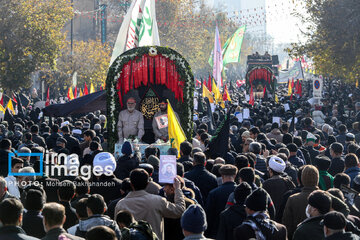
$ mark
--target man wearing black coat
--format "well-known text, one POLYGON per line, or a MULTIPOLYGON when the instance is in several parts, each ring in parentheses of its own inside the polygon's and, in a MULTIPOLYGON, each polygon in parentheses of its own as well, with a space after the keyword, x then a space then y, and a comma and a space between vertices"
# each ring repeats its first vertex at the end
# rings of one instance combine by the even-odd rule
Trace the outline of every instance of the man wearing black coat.
POLYGON ((66 220, 63 224, 64 228, 67 229, 77 224, 78 220, 75 209, 71 207, 70 203, 71 199, 75 196, 75 184, 69 180, 65 180, 61 182, 59 187, 58 190, 59 203, 65 207, 66 220))
POLYGON ((182 163, 186 161, 194 162, 193 161, 193 160, 190 155, 191 155, 192 148, 192 144, 190 142, 186 141, 185 141, 180 144, 180 153, 181 157, 177 160, 178 162, 182 163))
POLYGON ((26 210, 27 210, 23 215, 23 222, 22 227, 29 236, 38 237, 36 238, 41 238, 45 236, 45 232, 43 222, 43 216, 41 215, 41 211, 43 207, 45 201, 43 195, 41 191, 33 189, 30 189, 26 195, 25 204, 26 210))
POLYGON ((2 176, 6 177, 8 174, 8 156, 10 152, 11 154, 11 141, 7 139, 3 139, 0 143, 0 176, 2 176))
POLYGON ((21 222, 23 211, 23 207, 20 201, 14 198, 8 198, 0 203, 0 220, 3 226, 0 229, 0 239, 3 240, 39 240, 38 238, 27 236, 25 232, 21 227, 21 222))
POLYGON ((70 135, 70 131, 69 126, 63 126, 61 129, 62 133, 63 131, 63 136, 67 142, 65 147, 69 150, 70 154, 74 153, 74 149, 79 148, 80 143, 79 142, 76 138, 70 135))
POLYGON ((218 186, 216 176, 205 169, 206 157, 204 153, 199 152, 194 154, 194 167, 184 175, 184 177, 194 182, 196 186, 200 189, 204 202, 206 202, 206 199, 210 191, 218 186))
POLYGON ((39 127, 37 125, 33 125, 33 127, 32 125, 30 129, 32 136, 32 141, 42 147, 46 149, 46 145, 45 141, 43 137, 39 136, 39 127))
POLYGON ((223 211, 220 215, 220 221, 217 235, 216 240, 233 240, 233 233, 234 229, 242 223, 247 216, 245 210, 244 203, 247 196, 251 194, 252 190, 251 186, 247 182, 243 182, 234 189, 234 195, 236 203, 223 211))
POLYGON ((219 224, 219 217, 220 213, 224 210, 229 196, 234 190, 236 186, 235 182, 235 178, 237 173, 237 169, 235 166, 228 164, 222 166, 219 170, 222 180, 223 184, 220 186, 212 190, 209 194, 207 198, 205 210, 206 211, 208 226, 206 233, 207 237, 212 238, 216 238, 219 224))
POLYGON ((344 147, 343 146, 341 143, 335 142, 330 145, 330 154, 332 158, 330 167, 328 171, 332 176, 334 176, 338 173, 340 173, 344 171, 345 167, 345 161, 342 155, 344 147))
POLYGON ((62 136, 58 133, 59 127, 58 125, 54 124, 52 127, 52 132, 50 136, 46 139, 46 144, 48 149, 52 149, 52 148, 56 147, 56 143, 57 139, 61 137, 62 136))

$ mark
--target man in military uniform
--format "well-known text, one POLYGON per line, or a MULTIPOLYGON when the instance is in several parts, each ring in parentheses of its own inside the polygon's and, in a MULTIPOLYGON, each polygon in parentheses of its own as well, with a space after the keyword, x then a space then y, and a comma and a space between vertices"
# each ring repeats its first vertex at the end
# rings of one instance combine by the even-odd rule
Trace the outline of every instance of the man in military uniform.
POLYGON ((129 138, 130 136, 134 136, 138 138, 139 140, 143 137, 144 133, 144 120, 143 116, 141 112, 135 109, 136 107, 136 102, 135 98, 131 97, 127 100, 127 109, 121 111, 119 114, 117 126, 119 141, 119 142, 123 144, 124 138, 129 138))

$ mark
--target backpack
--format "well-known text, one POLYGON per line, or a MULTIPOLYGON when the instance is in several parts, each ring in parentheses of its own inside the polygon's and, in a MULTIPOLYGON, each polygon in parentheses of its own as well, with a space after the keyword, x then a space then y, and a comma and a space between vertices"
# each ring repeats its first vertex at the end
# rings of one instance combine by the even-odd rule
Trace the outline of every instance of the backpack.
POLYGON ((122 240, 159 240, 157 236, 153 231, 150 224, 145 221, 140 220, 140 221, 133 223, 127 228, 123 228, 122 231, 122 240))
POLYGON ((279 231, 276 226, 274 221, 269 219, 265 219, 257 218, 249 215, 243 223, 244 224, 250 226, 253 230, 256 236, 256 239, 265 240, 275 240, 275 234, 279 231), (257 235, 255 228, 256 230, 257 228, 258 233, 257 235), (258 235, 259 234, 263 235, 262 236, 258 235))

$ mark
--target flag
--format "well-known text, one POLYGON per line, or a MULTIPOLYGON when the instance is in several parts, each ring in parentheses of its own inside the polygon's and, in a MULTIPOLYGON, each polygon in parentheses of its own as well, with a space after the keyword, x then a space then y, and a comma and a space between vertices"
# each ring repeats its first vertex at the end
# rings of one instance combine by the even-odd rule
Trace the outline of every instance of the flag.
POLYGON ((356 85, 355 85, 357 89, 359 85, 358 78, 356 81, 356 85))
POLYGON ((14 92, 13 94, 13 99, 11 99, 15 102, 16 106, 18 103, 16 99, 14 92))
POLYGON ((225 105, 223 101, 222 96, 216 84, 215 83, 214 81, 213 84, 213 90, 214 96, 216 103, 220 105, 223 108, 225 108, 225 105))
POLYGON ((207 87, 210 92, 212 92, 212 79, 209 73, 208 83, 207 81, 207 87))
POLYGON ((95 89, 93 83, 91 83, 90 90, 90 94, 95 92, 95 89))
POLYGON ((277 94, 275 94, 275 102, 278 103, 279 103, 279 100, 277 94))
POLYGON ((75 85, 74 96, 75 100, 76 99, 78 95, 77 94, 77 87, 75 85))
POLYGON ((74 98, 73 94, 72 87, 69 87, 67 96, 68 100, 73 100, 74 98))
POLYGON ((84 92, 83 94, 85 95, 88 95, 88 88, 86 83, 85 81, 84 92))
POLYGON ((202 118, 201 121, 203 121, 207 123, 209 132, 211 135, 215 129, 215 120, 214 120, 212 111, 210 102, 208 98, 204 98, 206 104, 207 110, 204 114, 203 120, 202 118), (205 120, 204 119, 205 116, 206 117, 205 120))
POLYGON ((236 83, 237 87, 239 88, 243 85, 245 84, 245 80, 237 80, 236 83))
POLYGON ((79 93, 79 97, 82 97, 83 95, 83 94, 81 87, 79 91, 81 91, 79 93))
POLYGON ((203 90, 202 94, 203 98, 207 97, 211 103, 214 103, 214 98, 211 93, 207 88, 204 83, 203 85, 203 90))
POLYGON ((292 89, 291 85, 292 85, 289 79, 288 86, 288 96, 291 96, 292 94, 292 89))
POLYGON ((221 43, 219 33, 217 25, 215 31, 215 36, 213 54, 213 76, 218 87, 222 86, 222 81, 221 74, 223 66, 222 51, 221 47, 221 43))
POLYGON ((291 85, 291 86, 293 89, 295 84, 294 83, 294 78, 292 78, 291 85))
POLYGON ((6 107, 6 109, 7 109, 12 112, 13 115, 15 115, 15 111, 13 106, 12 101, 10 98, 9 101, 6 107))
POLYGON ((2 96, 0 102, 1 105, 4 106, 4 93, 2 93, 2 96))
POLYGON ((223 100, 226 101, 230 101, 231 103, 231 99, 227 89, 227 85, 225 84, 223 96, 223 100))
POLYGON ((155 6, 155 0, 133 0, 125 16, 121 26, 116 40, 111 58, 110 66, 118 56, 127 50, 137 47, 142 46, 153 46, 155 45, 160 46, 160 42, 157 23, 156 19, 155 6))
POLYGON ((4 113, 5 115, 5 109, 1 104, 0 106, 0 111, 4 113))
POLYGON ((263 91, 263 98, 265 98, 266 94, 266 86, 265 84, 263 91))
POLYGON ((50 104, 49 90, 49 87, 47 91, 47 96, 45 106, 49 106, 50 104))
POLYGON ((206 150, 206 154, 211 158, 214 159, 218 157, 220 157, 225 158, 229 150, 229 144, 230 120, 230 111, 228 111, 228 112, 223 120, 219 125, 213 137, 211 138, 206 150))
POLYGON ((247 26, 243 25, 227 40, 223 48, 223 66, 226 66, 228 62, 229 63, 236 62, 240 62, 240 53, 243 40, 246 28, 246 27, 247 26))
POLYGON ((167 100, 168 104, 167 112, 168 118, 168 132, 169 138, 171 145, 171 147, 178 149, 179 154, 180 152, 180 144, 185 141, 186 141, 186 137, 182 128, 173 110, 169 101, 170 100, 167 100))
POLYGON ((253 86, 251 85, 250 95, 249 104, 254 105, 254 99, 253 90, 253 86))
POLYGON ((297 93, 301 98, 302 95, 302 84, 299 80, 299 85, 297 93))

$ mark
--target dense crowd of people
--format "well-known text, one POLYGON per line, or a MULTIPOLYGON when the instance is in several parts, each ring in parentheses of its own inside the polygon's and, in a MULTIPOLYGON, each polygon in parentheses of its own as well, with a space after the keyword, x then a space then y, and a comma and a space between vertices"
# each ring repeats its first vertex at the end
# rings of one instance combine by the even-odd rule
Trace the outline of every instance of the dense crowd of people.
MULTIPOLYGON (((210 117, 206 108, 195 113, 193 140, 181 142, 179 151, 171 147, 166 154, 177 156, 177 176, 172 184, 159 182, 160 150, 150 144, 142 155, 134 144, 126 140, 126 135, 143 135, 135 100, 129 97, 126 108, 119 119, 127 119, 117 125, 122 144, 121 155, 116 158, 109 152, 106 116, 98 112, 90 113, 85 116, 62 117, 51 119, 33 117, 33 110, 12 117, 10 121, 1 121, 0 128, 0 240, 31 239, 89 239, 115 240, 126 239, 217 239, 221 240, 254 239, 317 239, 359 239, 360 229, 360 93, 354 87, 334 81, 325 83, 322 102, 313 104, 310 84, 303 84, 303 96, 281 96, 279 101, 258 99, 253 106, 248 104, 242 91, 235 89, 230 90, 232 101, 226 103, 231 115, 229 120, 225 109, 216 106, 210 117), (226 148, 226 154, 216 154, 211 143, 219 135, 216 129, 225 127, 224 121, 229 121, 229 138, 218 147, 226 148), (249 118, 239 120, 235 114, 249 108, 249 118), (130 118, 136 114, 136 125, 130 118), (274 117, 281 118, 280 122, 274 121, 274 117)), ((158 130, 157 139, 168 140, 167 132, 158 130)), ((162 101, 159 114, 166 114, 166 101, 162 101)), ((279 87, 277 91, 278 96, 284 95, 284 88, 279 87)), ((160 126, 153 122, 154 130, 160 126)))

